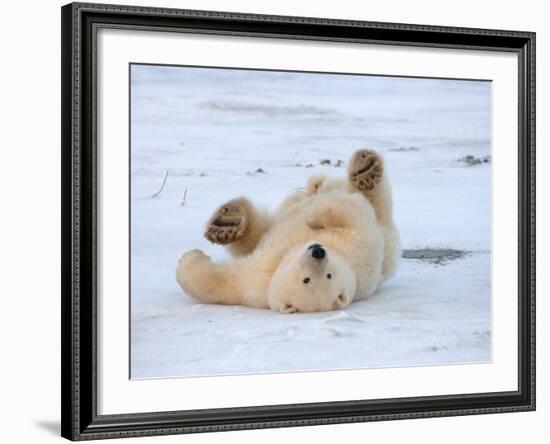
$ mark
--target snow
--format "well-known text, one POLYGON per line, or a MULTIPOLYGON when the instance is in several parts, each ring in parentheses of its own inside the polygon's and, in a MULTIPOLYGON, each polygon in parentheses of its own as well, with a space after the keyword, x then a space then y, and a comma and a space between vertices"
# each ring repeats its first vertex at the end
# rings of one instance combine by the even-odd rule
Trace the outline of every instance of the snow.
POLYGON ((131 65, 131 378, 172 377, 487 362, 491 360, 491 164, 468 166, 457 160, 469 154, 480 158, 491 154, 491 86, 490 82, 271 72, 131 65), (225 200, 244 194, 260 205, 275 207, 290 191, 303 185, 309 175, 319 172, 343 176, 348 158, 359 147, 373 147, 384 155, 394 190, 395 219, 401 233, 403 249, 451 248, 467 252, 463 257, 439 263, 403 258, 396 274, 370 300, 354 303, 343 311, 287 315, 245 307, 204 305, 184 294, 175 280, 175 267, 182 252, 198 247, 217 260, 227 256, 225 250, 202 239, 204 224, 214 209, 225 200), (157 197, 151 197, 160 187, 166 170, 168 175, 164 189, 157 197), (319 165, 322 159, 331 159, 331 165, 319 165), (340 167, 333 166, 339 159, 345 163, 340 167))

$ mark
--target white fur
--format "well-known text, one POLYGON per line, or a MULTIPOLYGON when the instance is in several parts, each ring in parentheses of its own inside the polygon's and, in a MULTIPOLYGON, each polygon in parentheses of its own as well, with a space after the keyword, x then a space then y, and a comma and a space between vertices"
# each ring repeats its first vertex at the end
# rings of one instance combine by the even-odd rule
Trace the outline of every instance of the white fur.
POLYGON ((370 297, 381 284, 394 273, 400 254, 399 236, 392 217, 391 189, 386 173, 373 191, 363 192, 355 188, 349 181, 315 176, 309 179, 306 190, 292 193, 269 218, 262 212, 251 207, 250 224, 255 224, 255 213, 264 231, 255 233, 255 245, 248 247, 251 251, 223 262, 214 263, 199 250, 190 251, 181 257, 177 270, 177 280, 186 293, 207 303, 238 304, 261 308, 269 308, 286 313, 297 312, 324 311, 346 307, 353 301, 370 297), (321 260, 313 259, 308 246, 319 243, 326 250, 326 257, 321 260), (309 278, 309 283, 304 283, 304 278, 309 278))

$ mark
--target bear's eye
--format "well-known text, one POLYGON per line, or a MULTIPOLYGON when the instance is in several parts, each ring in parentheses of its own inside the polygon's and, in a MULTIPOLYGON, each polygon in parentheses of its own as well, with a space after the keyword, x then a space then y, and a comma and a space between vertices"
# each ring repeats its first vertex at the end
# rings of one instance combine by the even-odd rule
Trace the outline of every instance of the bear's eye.
POLYGON ((303 279, 303 283, 306 284, 310 282, 310 278, 308 277, 307 277, 303 279))
POLYGON ((327 279, 331 279, 332 277, 331 273, 329 273, 326 275, 327 279))

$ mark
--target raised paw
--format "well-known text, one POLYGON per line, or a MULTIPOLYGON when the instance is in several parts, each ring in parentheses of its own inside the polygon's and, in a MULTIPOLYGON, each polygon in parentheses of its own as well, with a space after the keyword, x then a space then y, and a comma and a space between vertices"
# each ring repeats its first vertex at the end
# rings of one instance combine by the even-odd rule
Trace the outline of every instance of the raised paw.
POLYGON ((244 234, 248 224, 249 204, 245 198, 238 198, 227 202, 219 207, 214 213, 207 224, 205 232, 206 239, 213 243, 224 245, 235 241, 241 238, 244 234))
POLYGON ((381 156, 377 152, 372 150, 363 149, 358 151, 352 156, 348 169, 348 176, 351 183, 357 188, 362 191, 369 191, 373 189, 377 186, 381 179, 384 171, 383 160, 381 156))

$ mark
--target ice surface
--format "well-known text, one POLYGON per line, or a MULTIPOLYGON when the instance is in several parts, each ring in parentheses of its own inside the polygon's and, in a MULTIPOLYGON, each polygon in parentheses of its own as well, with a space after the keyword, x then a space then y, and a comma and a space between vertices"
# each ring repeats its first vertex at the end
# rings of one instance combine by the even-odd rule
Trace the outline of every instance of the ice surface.
POLYGON ((491 166, 488 162, 469 167, 457 160, 468 155, 483 157, 491 154, 491 83, 485 82, 226 70, 132 65, 131 145, 131 377, 139 378, 314 370, 480 362, 491 360, 491 166), (403 258, 397 273, 370 300, 358 302, 339 312, 288 315, 243 307, 204 305, 184 294, 175 280, 175 267, 183 251, 198 247, 217 260, 227 255, 224 250, 202 239, 204 225, 213 210, 225 200, 244 194, 259 204, 274 208, 292 189, 303 186, 309 174, 320 172, 343 176, 348 158, 359 147, 373 147, 384 155, 394 190, 395 217, 405 249, 442 248, 466 251, 465 256, 441 263, 403 258), (166 170, 168 175, 164 188, 158 197, 151 197, 160 187, 166 170), (332 164, 320 164, 322 159, 330 159, 332 164), (341 159, 345 165, 334 166, 341 159))

